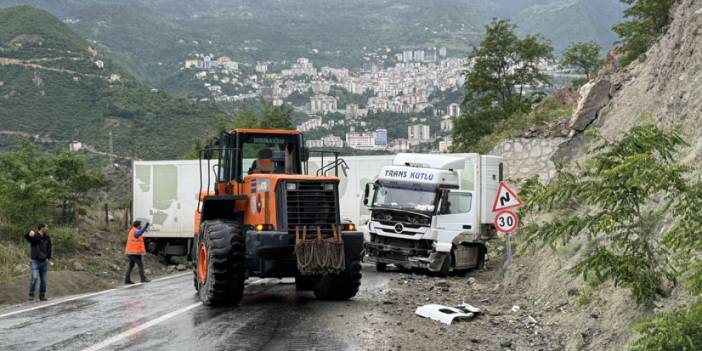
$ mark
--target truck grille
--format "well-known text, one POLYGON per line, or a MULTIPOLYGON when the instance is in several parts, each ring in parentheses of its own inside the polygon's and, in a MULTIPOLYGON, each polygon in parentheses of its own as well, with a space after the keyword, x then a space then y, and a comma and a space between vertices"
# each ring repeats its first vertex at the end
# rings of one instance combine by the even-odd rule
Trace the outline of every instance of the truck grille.
POLYGON ((418 229, 424 227, 430 226, 430 219, 429 217, 389 210, 373 210, 372 220, 378 222, 383 225, 392 227, 399 223, 400 223, 406 228, 418 229))
POLYGON ((286 207, 288 230, 289 233, 294 234, 296 226, 308 226, 308 235, 315 234, 318 225, 321 229, 324 237, 331 237, 332 233, 331 224, 339 225, 339 220, 337 186, 334 182, 312 181, 303 181, 299 182, 286 182, 282 189, 286 192, 286 207), (292 183, 296 184, 294 191, 287 185, 292 183))

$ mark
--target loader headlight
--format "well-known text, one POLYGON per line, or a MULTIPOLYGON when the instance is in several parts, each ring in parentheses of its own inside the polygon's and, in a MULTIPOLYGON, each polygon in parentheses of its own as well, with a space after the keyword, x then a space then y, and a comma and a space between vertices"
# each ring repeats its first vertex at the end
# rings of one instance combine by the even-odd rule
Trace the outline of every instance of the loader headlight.
POLYGON ((255 226, 255 230, 259 232, 264 231, 272 231, 275 229, 273 225, 274 224, 258 224, 255 226))
POLYGON ((323 187, 324 191, 333 191, 334 189, 334 184, 332 183, 325 183, 323 187))
POLYGON ((287 183, 286 185, 286 189, 289 191, 296 191, 297 189, 297 183, 287 183))

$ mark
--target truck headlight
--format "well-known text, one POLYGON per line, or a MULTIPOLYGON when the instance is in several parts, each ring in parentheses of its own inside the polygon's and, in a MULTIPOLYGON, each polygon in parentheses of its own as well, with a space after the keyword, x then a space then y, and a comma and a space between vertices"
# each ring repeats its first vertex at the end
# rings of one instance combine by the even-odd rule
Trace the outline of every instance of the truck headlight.
POLYGON ((287 183, 286 185, 286 189, 289 191, 296 191, 297 189, 297 183, 287 183))
POLYGON ((326 191, 333 191, 334 189, 334 184, 332 183, 325 183, 323 187, 323 190, 326 191))

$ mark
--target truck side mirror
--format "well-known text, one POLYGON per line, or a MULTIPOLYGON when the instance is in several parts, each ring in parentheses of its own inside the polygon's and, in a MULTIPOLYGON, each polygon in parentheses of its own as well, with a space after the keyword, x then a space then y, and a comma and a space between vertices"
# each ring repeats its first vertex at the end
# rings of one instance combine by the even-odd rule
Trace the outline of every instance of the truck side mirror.
POLYGON ((370 183, 366 183, 365 187, 364 192, 363 204, 366 206, 368 205, 368 201, 370 190, 370 183))

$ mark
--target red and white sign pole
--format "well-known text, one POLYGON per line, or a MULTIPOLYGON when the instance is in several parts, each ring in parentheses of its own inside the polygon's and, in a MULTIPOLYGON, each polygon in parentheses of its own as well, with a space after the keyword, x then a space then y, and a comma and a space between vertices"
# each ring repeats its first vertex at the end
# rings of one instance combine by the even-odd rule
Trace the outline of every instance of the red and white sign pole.
POLYGON ((512 190, 503 182, 501 182, 493 205, 493 212, 496 213, 494 221, 494 225, 497 231, 506 235, 506 257, 505 266, 511 265, 512 259, 511 235, 519 226, 519 219, 517 215, 512 209, 520 208, 524 205, 523 201, 519 198, 517 194, 512 190))

